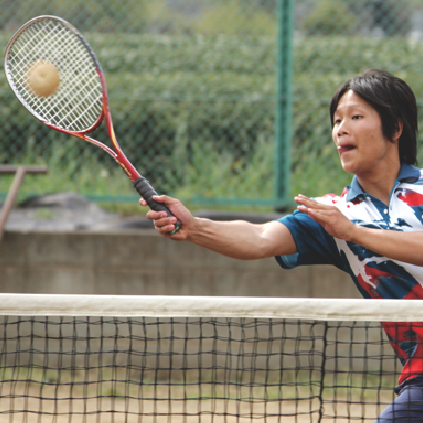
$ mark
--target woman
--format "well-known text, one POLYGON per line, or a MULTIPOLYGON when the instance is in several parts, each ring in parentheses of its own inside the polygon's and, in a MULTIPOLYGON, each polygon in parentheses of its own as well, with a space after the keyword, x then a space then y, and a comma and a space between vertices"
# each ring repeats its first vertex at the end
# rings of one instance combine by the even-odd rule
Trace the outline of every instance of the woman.
MULTIPOLYGON (((340 196, 328 195, 314 200, 302 195, 297 195, 298 210, 293 214, 263 225, 255 225, 242 221, 220 222, 194 217, 178 200, 165 196, 155 196, 156 201, 164 203, 182 223, 182 229, 170 239, 189 241, 232 258, 243 259, 256 259, 275 256, 282 268, 289 269, 299 265, 318 264, 331 264, 350 274, 364 298, 383 299, 423 299, 423 171, 413 166, 416 162, 417 109, 414 93, 404 81, 380 70, 370 70, 345 82, 333 95, 330 107, 333 140, 338 151, 343 169, 354 175, 351 186, 345 187, 340 196)), ((384 323, 384 328, 404 367, 396 390, 398 397, 380 416, 376 423, 423 421, 423 326, 417 323, 404 325, 384 323)), ((146 216, 153 220, 157 231, 164 236, 174 228, 175 218, 150 210, 146 216)), ((139 204, 147 206, 142 198, 139 204)))

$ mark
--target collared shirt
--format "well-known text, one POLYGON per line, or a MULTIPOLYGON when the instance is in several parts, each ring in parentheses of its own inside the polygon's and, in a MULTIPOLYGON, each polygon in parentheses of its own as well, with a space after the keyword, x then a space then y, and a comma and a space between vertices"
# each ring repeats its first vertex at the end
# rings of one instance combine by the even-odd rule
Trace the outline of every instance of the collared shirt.
MULTIPOLYGON (((325 229, 306 214, 297 211, 292 215, 284 217, 278 220, 288 227, 296 243, 297 251, 294 255, 275 257, 281 267, 288 269, 301 265, 318 264, 332 264, 349 274, 364 298, 375 299, 423 299, 423 267, 387 258, 357 244, 330 236, 325 229)), ((316 199, 319 203, 335 205, 340 211, 354 223, 363 227, 402 231, 412 231, 423 230, 423 170, 404 164, 391 192, 389 205, 385 205, 382 201, 364 192, 354 175, 351 186, 345 187, 340 196, 330 194, 316 199)), ((419 323, 403 325, 384 323, 385 330, 394 348, 404 365, 403 373, 400 379, 400 383, 411 377, 423 374, 423 324, 419 323)))

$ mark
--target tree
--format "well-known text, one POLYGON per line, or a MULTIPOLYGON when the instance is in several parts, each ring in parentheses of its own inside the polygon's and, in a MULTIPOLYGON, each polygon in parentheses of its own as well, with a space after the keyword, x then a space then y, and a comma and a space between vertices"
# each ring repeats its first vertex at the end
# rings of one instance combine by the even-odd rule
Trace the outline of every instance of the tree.
POLYGON ((372 7, 373 5, 373 27, 382 29, 384 35, 390 36, 395 35, 405 35, 411 30, 411 23, 409 17, 408 5, 406 1, 400 0, 393 1, 391 0, 373 0, 372 7))
POLYGON ((21 25, 35 16, 42 15, 55 15, 60 16, 73 24, 80 30, 84 32, 90 31, 95 32, 118 32, 129 33, 142 32, 145 28, 146 21, 145 14, 145 5, 147 0, 71 0, 39 0, 35 1, 21 0, 0 0, 0 10, 2 10, 2 14, 0 18, 0 29, 14 31, 21 25))
POLYGON ((215 2, 205 8, 193 27, 196 32, 202 33, 208 35, 226 34, 227 35, 272 35, 276 34, 277 28, 277 21, 274 14, 272 15, 263 10, 253 6, 255 2, 244 0, 228 0, 215 2))
POLYGON ((302 24, 302 28, 307 35, 346 35, 351 33, 357 28, 358 20, 356 16, 350 12, 348 6, 344 0, 322 0, 317 2, 314 8, 307 15, 302 24))

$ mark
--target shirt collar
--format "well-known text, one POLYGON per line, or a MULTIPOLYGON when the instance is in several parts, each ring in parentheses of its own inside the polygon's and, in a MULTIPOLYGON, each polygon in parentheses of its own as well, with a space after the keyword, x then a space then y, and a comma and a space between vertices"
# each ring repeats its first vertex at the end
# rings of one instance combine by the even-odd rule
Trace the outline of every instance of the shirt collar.
MULTIPOLYGON (((400 173, 395 183, 415 183, 419 179, 420 171, 417 167, 407 164, 402 164, 401 168, 400 173)), ((365 193, 359 183, 356 175, 354 175, 351 185, 350 189, 347 195, 347 201, 349 202, 361 195, 364 196, 365 193)))

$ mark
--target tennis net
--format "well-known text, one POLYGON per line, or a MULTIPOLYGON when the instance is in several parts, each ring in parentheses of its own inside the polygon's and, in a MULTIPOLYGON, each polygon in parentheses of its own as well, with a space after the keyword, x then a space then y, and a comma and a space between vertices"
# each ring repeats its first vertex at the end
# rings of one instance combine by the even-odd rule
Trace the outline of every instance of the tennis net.
POLYGON ((423 322, 423 309, 418 301, 331 300, 234 297, 26 295, 21 294, 0 294, 0 423, 9 422, 244 422, 261 419, 267 422, 372 422, 392 400, 402 367, 380 325, 381 321, 404 322, 423 322))

